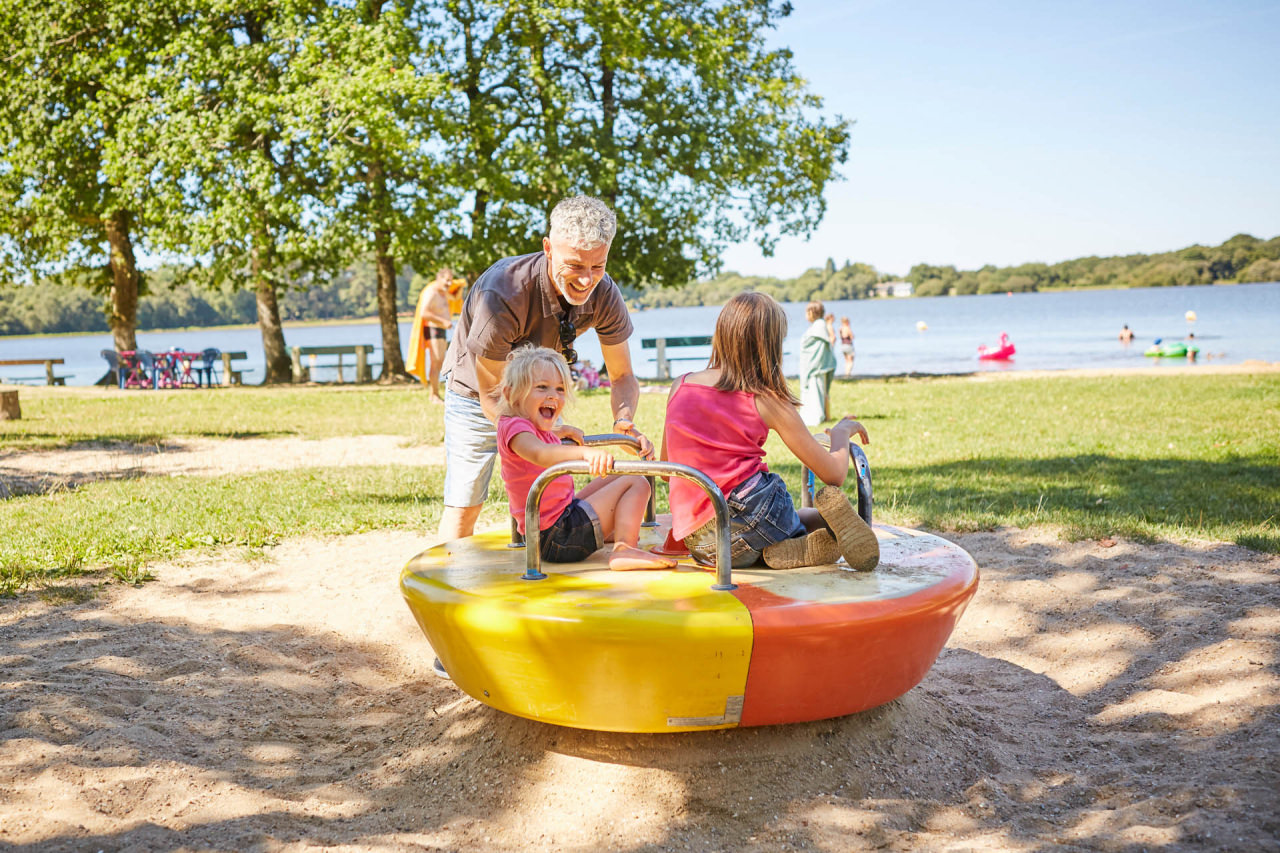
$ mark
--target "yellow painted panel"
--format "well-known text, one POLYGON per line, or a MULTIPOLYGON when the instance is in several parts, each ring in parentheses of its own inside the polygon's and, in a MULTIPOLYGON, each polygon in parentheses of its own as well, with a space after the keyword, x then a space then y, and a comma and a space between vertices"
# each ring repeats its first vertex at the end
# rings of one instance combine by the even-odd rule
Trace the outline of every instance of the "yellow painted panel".
POLYGON ((524 551, 505 549, 506 532, 494 531, 434 548, 412 561, 402 576, 402 591, 417 620, 458 686, 480 701, 513 714, 569 726, 603 730, 654 732, 733 727, 740 717, 752 644, 752 626, 748 611, 731 592, 710 590, 714 576, 691 567, 673 571, 612 573, 599 561, 547 567, 546 580, 523 581, 524 551))

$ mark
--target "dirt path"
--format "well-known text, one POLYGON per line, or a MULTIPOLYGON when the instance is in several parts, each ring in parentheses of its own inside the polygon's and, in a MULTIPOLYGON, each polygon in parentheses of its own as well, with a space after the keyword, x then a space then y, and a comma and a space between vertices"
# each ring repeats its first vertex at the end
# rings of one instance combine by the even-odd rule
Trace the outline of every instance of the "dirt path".
POLYGON ((388 465, 444 465, 443 447, 410 446, 403 435, 367 435, 321 439, 281 438, 212 439, 197 437, 172 438, 156 444, 111 443, 84 443, 65 449, 19 452, 0 451, 0 499, 18 494, 45 493, 95 480, 158 475, 213 475, 312 467, 338 467, 370 464, 371 460, 388 465))

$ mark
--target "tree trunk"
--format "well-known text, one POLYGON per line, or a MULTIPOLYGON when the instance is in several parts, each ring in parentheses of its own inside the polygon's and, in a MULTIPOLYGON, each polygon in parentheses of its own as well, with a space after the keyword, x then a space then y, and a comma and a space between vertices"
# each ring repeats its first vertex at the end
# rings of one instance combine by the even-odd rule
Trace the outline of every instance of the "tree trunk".
POLYGON ((401 347, 397 313, 396 264, 389 250, 389 236, 385 231, 374 229, 375 258, 377 277, 377 298, 380 324, 382 333, 383 361, 378 383, 390 383, 407 377, 401 347))
MULTIPOLYGON (((618 109, 614 89, 615 72, 606 59, 602 60, 600 84, 602 113, 601 144, 603 151, 604 168, 600 177, 600 188, 611 209, 616 213, 618 194, 618 168, 615 132, 618 109)), ((609 38, 609 33, 602 33, 602 40, 609 38)), ((602 56, 607 54, 602 50, 602 56)))
POLYGON ((136 350, 136 319, 140 276, 137 269, 130 236, 131 213, 126 210, 116 210, 108 217, 104 224, 110 252, 109 263, 112 279, 110 294, 111 310, 109 322, 116 351, 136 350))
POLYGON ((263 384, 282 384, 292 381, 291 359, 285 345, 275 285, 266 274, 270 252, 267 242, 269 238, 264 234, 259 234, 259 244, 253 248, 251 260, 251 275, 256 297, 258 321, 263 342, 266 371, 263 384))

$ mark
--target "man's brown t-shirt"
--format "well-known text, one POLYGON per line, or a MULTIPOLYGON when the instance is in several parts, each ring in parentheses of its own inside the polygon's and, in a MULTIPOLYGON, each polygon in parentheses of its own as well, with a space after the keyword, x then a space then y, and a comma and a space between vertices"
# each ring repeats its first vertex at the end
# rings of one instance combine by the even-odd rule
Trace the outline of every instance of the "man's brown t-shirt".
MULTIPOLYGON (((474 359, 479 357, 502 362, 513 349, 527 342, 561 351, 560 322, 565 312, 547 272, 547 260, 543 251, 526 255, 502 259, 485 271, 470 288, 445 359, 442 371, 449 374, 449 390, 473 398, 479 396, 474 359)), ((578 335, 589 328, 594 328, 602 345, 620 344, 629 339, 633 330, 622 293, 606 273, 582 306, 569 306, 568 317, 578 335)))

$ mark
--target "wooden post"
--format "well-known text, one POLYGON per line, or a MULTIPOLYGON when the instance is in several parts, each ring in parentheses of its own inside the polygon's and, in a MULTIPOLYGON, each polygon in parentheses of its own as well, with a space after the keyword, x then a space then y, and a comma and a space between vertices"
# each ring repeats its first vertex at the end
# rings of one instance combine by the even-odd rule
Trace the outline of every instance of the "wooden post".
POLYGON ((371 380, 368 364, 368 349, 369 345, 356 345, 356 384, 368 382, 371 380))
POLYGON ((655 357, 657 374, 657 379, 670 379, 670 368, 665 356, 665 349, 666 339, 660 337, 656 339, 656 353, 655 357))
POLYGON ((297 383, 304 382, 303 369, 301 362, 301 348, 297 346, 291 348, 292 376, 292 382, 297 383))
POLYGON ((343 372, 343 353, 339 352, 337 354, 337 383, 342 384, 345 382, 343 372))
POLYGON ((19 391, 15 390, 0 391, 0 420, 21 420, 21 412, 19 398, 19 391))

